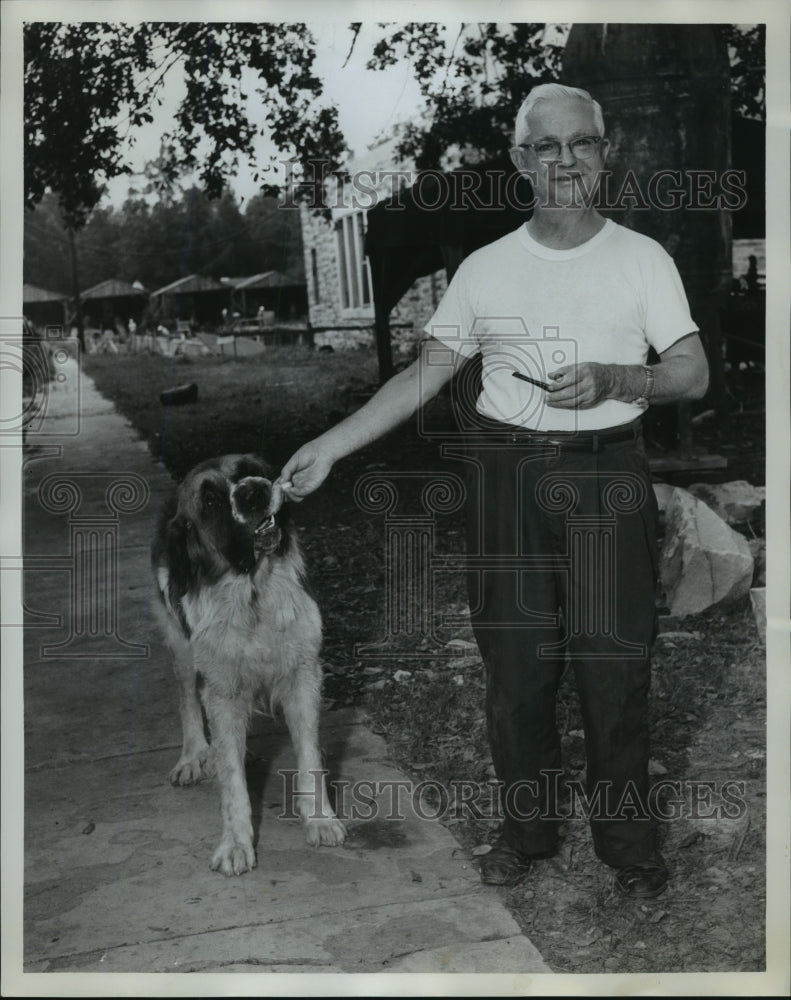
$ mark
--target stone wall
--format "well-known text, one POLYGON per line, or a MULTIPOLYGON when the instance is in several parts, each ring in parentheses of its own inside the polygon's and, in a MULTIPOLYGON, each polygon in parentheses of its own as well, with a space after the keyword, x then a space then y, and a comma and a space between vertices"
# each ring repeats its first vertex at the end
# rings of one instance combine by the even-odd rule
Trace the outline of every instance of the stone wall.
MULTIPOLYGON (((315 334, 316 347, 328 345, 336 349, 347 349, 374 344, 374 305, 345 309, 342 305, 336 234, 333 222, 313 213, 304 204, 300 207, 310 323, 314 326, 333 326, 337 324, 338 329, 315 334), (314 278, 314 252, 316 265, 314 278), (357 329, 340 329, 353 326, 357 329)), ((422 337, 423 326, 430 318, 447 286, 446 275, 444 269, 434 274, 418 279, 393 310, 390 317, 393 324, 412 324, 409 328, 399 327, 391 331, 394 353, 409 354, 413 352, 417 341, 422 337)))
POLYGON ((312 326, 325 326, 334 324, 373 323, 373 310, 355 311, 356 315, 342 311, 336 240, 333 224, 312 211, 303 203, 300 207, 304 258, 308 297, 309 317, 312 326), (314 249, 316 266, 314 272, 314 249))
POLYGON ((406 353, 411 353, 423 335, 423 328, 433 314, 447 287, 447 279, 445 269, 418 279, 405 294, 391 313, 391 323, 411 321, 412 330, 397 330, 393 332, 394 349, 406 353))

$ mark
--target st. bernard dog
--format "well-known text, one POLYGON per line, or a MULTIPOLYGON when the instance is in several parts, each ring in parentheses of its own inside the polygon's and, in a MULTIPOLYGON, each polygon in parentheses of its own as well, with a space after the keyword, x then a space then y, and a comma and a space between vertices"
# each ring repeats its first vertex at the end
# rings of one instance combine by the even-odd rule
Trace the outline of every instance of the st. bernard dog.
POLYGON ((263 696, 270 712, 281 707, 297 756, 296 806, 305 825, 307 842, 313 846, 342 844, 347 831, 330 806, 318 742, 322 674, 320 665, 321 621, 317 605, 306 589, 303 562, 295 535, 290 531, 281 488, 273 488, 269 467, 255 455, 229 455, 200 463, 186 477, 160 517, 152 551, 160 617, 173 655, 178 683, 183 740, 181 754, 169 777, 173 785, 189 785, 216 773, 221 791, 222 836, 210 866, 230 877, 255 867, 252 818, 244 766, 247 726, 258 699, 263 696), (207 741, 201 704, 205 710, 211 742, 207 741))

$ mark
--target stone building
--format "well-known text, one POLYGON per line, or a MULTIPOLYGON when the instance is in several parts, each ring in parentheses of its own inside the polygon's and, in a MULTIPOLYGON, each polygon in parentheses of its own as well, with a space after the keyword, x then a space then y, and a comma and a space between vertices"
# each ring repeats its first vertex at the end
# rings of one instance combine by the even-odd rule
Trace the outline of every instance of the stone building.
MULTIPOLYGON (((415 174, 411 166, 398 160, 394 150, 396 139, 390 138, 369 149, 364 155, 351 161, 347 166, 348 180, 326 191, 331 218, 326 218, 302 202, 300 209, 310 325, 316 329, 315 346, 331 345, 335 349, 374 345, 374 306, 369 262, 364 252, 367 210, 402 186, 409 187, 415 174)), ((393 348, 397 353, 410 354, 448 285, 444 268, 435 273, 418 279, 393 310, 390 318, 393 348)))

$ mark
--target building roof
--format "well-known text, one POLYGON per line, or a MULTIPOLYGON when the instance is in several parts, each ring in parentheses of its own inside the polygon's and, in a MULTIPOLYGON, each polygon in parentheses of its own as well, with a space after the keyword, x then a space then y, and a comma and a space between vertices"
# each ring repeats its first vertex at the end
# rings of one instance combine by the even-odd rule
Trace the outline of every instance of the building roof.
POLYGON ((147 296, 146 291, 127 282, 117 279, 108 279, 100 283, 81 293, 81 299, 95 299, 128 297, 147 296))
POLYGON ((272 270, 254 275, 236 279, 227 279, 235 282, 234 287, 237 289, 257 289, 287 287, 298 287, 305 284, 305 282, 296 280, 274 270, 272 270))
POLYGON ((68 296, 63 294, 43 289, 33 285, 27 284, 23 284, 23 303, 60 302, 67 300, 68 296))
POLYGON ((152 296, 167 294, 176 295, 223 290, 226 286, 210 277, 197 274, 193 274, 177 280, 152 292, 152 296))

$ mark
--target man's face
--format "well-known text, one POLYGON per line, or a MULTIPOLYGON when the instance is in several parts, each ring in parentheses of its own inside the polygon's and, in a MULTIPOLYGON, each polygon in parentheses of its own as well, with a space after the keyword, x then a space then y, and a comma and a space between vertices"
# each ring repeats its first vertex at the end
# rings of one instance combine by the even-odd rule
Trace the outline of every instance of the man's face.
POLYGON ((530 177, 538 205, 542 207, 563 207, 582 206, 592 191, 605 162, 609 146, 606 138, 597 143, 592 156, 587 159, 574 154, 568 144, 576 139, 599 136, 591 104, 574 97, 538 101, 528 115, 529 135, 519 137, 519 142, 531 143, 530 148, 517 150, 513 155, 515 165, 530 177), (563 144, 556 158, 550 161, 542 160, 534 145, 553 141, 563 144))

